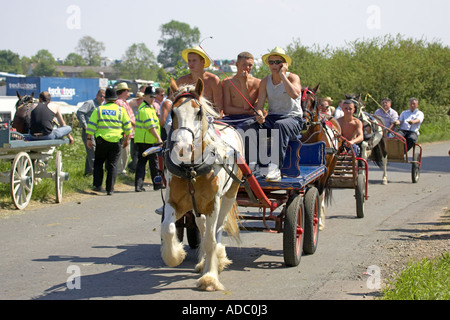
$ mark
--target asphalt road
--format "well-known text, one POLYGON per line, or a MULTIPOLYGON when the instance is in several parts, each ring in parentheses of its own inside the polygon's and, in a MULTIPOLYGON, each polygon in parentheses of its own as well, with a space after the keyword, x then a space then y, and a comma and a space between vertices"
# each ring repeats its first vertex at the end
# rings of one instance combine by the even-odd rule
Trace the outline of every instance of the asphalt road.
POLYGON ((102 299, 159 300, 189 299, 194 300, 238 300, 363 299, 377 290, 368 283, 369 276, 364 275, 369 266, 377 266, 381 259, 378 247, 390 239, 406 237, 419 224, 436 220, 444 207, 450 207, 449 191, 450 181, 450 143, 425 144, 423 164, 419 184, 411 184, 411 164, 389 164, 387 187, 381 184, 381 172, 371 164, 369 178, 370 186, 365 219, 356 219, 354 190, 334 190, 334 203, 328 208, 326 229, 320 233, 319 246, 316 254, 303 257, 297 268, 284 268, 281 234, 246 232, 241 233, 242 244, 238 245, 225 237, 229 256, 234 262, 220 277, 227 291, 211 293, 199 292, 194 288, 198 275, 192 272, 196 261, 196 252, 189 249, 186 261, 178 268, 165 267, 160 257, 160 217, 152 212, 162 204, 160 192, 135 193, 134 188, 116 193, 112 198, 104 195, 86 197, 81 200, 22 212, 2 213, 0 219, 0 299, 24 300, 35 299, 102 299))

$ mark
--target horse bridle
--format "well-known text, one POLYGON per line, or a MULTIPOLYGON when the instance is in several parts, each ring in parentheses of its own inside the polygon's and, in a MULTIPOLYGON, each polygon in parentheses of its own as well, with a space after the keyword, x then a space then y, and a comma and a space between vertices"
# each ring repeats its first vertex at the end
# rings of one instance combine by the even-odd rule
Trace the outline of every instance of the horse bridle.
POLYGON ((17 102, 16 107, 17 110, 22 108, 23 107, 27 107, 31 104, 34 103, 35 99, 33 97, 29 96, 24 96, 22 99, 17 102))
MULTIPOLYGON (((190 127, 181 127, 176 129, 172 128, 169 133, 167 141, 168 147, 164 153, 165 164, 168 170, 174 175, 180 178, 195 182, 196 178, 207 174, 211 172, 216 158, 216 150, 209 151, 204 159, 202 154, 202 163, 185 163, 175 164, 170 156, 176 142, 172 138, 174 131, 182 130, 187 131, 192 135, 194 142, 196 138, 195 132, 190 127)), ((175 105, 182 98, 194 99, 200 108, 198 115, 201 120, 204 114, 202 106, 197 96, 189 92, 176 96, 173 105, 175 105)), ((203 135, 203 139, 205 139, 208 132, 209 126, 203 135)), ((172 108, 172 119, 176 118, 174 111, 172 108)), ((188 100, 182 103, 182 104, 186 103, 188 100)))
POLYGON ((312 122, 316 114, 317 104, 318 102, 316 98, 316 94, 313 90, 308 87, 307 87, 302 90, 302 94, 301 105, 303 112, 309 115, 309 119, 307 118, 305 118, 309 120, 309 123, 313 123, 312 122), (308 100, 308 95, 310 95, 314 97, 314 102, 313 109, 314 111, 312 112, 306 108, 306 104, 308 100))

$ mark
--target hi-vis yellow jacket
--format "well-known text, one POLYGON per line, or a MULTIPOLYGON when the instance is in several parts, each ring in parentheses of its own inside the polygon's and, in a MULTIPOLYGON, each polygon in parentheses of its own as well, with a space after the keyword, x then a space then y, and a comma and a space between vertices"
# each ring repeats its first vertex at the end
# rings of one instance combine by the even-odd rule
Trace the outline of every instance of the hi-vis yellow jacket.
POLYGON ((100 137, 109 142, 116 143, 120 141, 123 137, 123 134, 127 135, 131 134, 132 130, 131 122, 126 110, 114 103, 108 103, 97 108, 92 114, 89 120, 86 132, 88 135, 92 135, 97 138, 100 137))
POLYGON ((154 135, 150 133, 149 129, 155 128, 158 134, 161 135, 161 130, 160 126, 159 119, 154 108, 145 102, 143 102, 139 108, 135 123, 135 134, 134 141, 135 143, 156 144, 158 141, 154 135))

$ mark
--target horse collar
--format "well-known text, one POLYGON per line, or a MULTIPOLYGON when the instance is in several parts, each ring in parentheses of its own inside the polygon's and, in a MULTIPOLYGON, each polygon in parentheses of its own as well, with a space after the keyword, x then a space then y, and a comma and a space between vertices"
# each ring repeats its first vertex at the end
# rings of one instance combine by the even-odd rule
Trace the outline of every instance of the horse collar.
MULTIPOLYGON (((177 164, 173 161, 170 155, 173 149, 173 143, 172 138, 173 128, 169 134, 168 140, 169 146, 165 153, 164 158, 165 165, 168 171, 175 176, 190 181, 195 182, 197 178, 208 174, 213 171, 213 167, 216 161, 217 154, 215 149, 207 152, 205 158, 202 158, 202 163, 187 164, 183 163, 177 164)), ((179 128, 182 129, 187 130, 194 135, 193 131, 188 128, 179 128)))

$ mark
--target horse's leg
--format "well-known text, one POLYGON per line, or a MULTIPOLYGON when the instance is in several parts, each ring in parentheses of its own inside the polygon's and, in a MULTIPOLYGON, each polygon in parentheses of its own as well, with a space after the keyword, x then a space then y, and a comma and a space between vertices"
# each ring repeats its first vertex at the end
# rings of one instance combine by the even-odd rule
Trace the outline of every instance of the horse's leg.
MULTIPOLYGON (((219 261, 219 273, 223 271, 228 266, 233 262, 227 258, 225 247, 222 243, 222 236, 229 212, 231 211, 236 200, 223 197, 222 200, 221 210, 217 222, 216 231, 217 253, 219 261)), ((203 271, 205 260, 205 253, 202 246, 200 246, 199 253, 199 261, 194 270, 198 273, 202 273, 203 271)), ((196 222, 202 236, 202 243, 205 236, 206 226, 206 216, 201 216, 200 218, 196 218, 196 222)))
POLYGON ((179 242, 176 233, 176 214, 174 209, 167 203, 166 203, 164 211, 164 220, 161 227, 161 253, 163 261, 170 267, 175 267, 180 265, 184 261, 186 254, 183 244, 179 242))
POLYGON ((233 208, 234 204, 235 204, 236 200, 235 198, 227 198, 225 195, 222 200, 221 208, 217 224, 216 232, 217 246, 217 253, 219 261, 219 273, 220 273, 229 266, 232 262, 227 256, 225 247, 222 243, 222 237, 226 223, 227 223, 228 215, 233 208))
POLYGON ((386 151, 383 155, 382 161, 383 169, 383 174, 382 183, 383 185, 387 185, 388 183, 387 172, 387 168, 388 158, 387 153, 386 151))
POLYGON ((206 216, 202 215, 200 217, 196 217, 195 222, 196 220, 196 224, 199 229, 201 237, 201 243, 199 247, 198 256, 199 261, 195 268, 195 272, 200 273, 204 272, 203 271, 204 265, 204 252, 202 243, 203 243, 205 237, 206 227, 206 216))
POLYGON ((205 259, 203 271, 203 276, 198 280, 197 285, 198 289, 204 291, 219 291, 224 290, 223 285, 219 281, 219 261, 217 253, 216 229, 219 212, 220 199, 216 196, 215 208, 212 215, 206 217, 206 229, 205 236, 202 242, 202 248, 205 253, 205 259))

